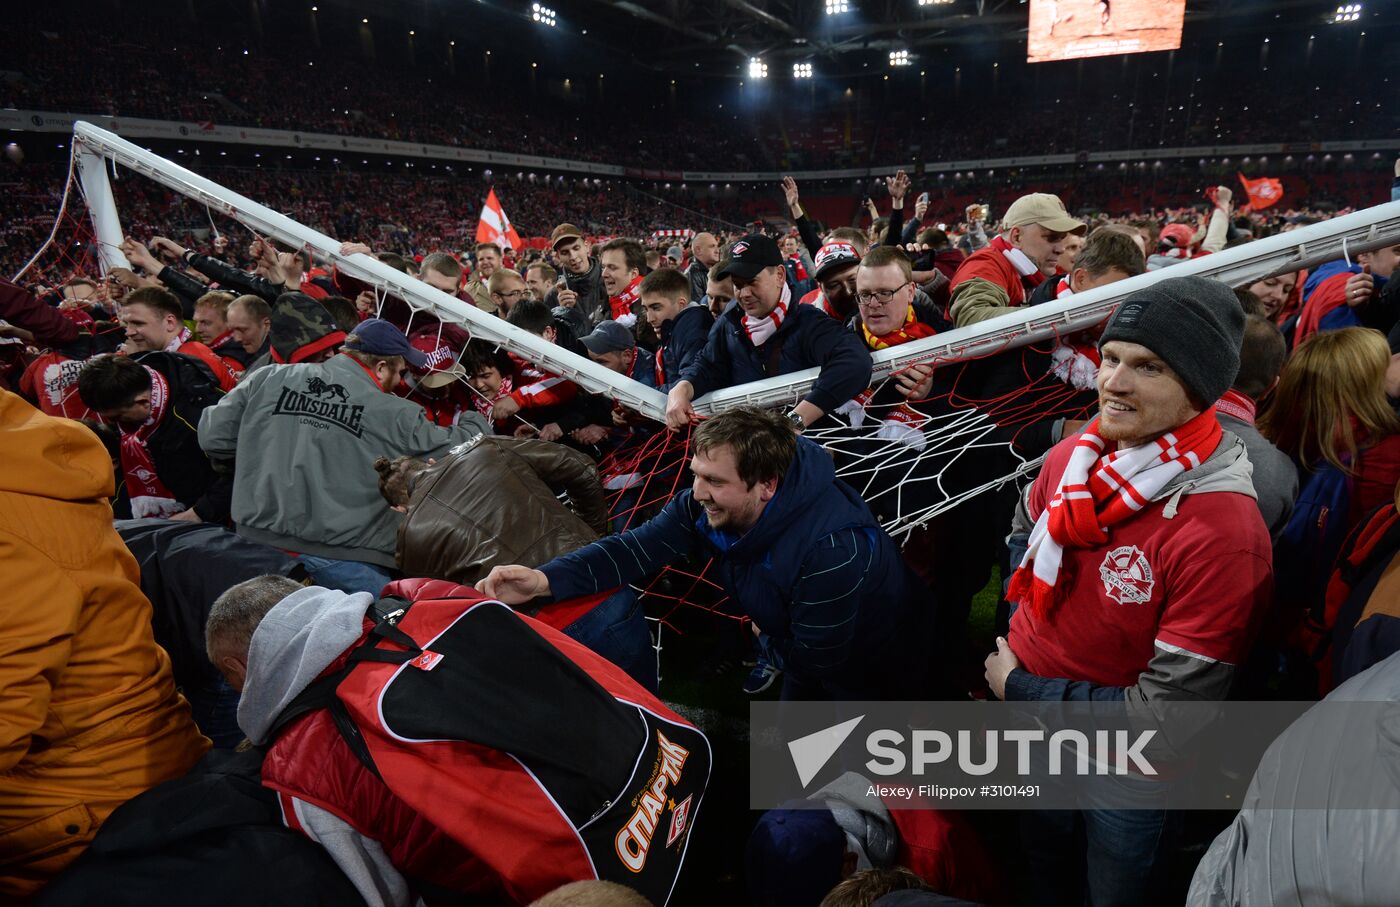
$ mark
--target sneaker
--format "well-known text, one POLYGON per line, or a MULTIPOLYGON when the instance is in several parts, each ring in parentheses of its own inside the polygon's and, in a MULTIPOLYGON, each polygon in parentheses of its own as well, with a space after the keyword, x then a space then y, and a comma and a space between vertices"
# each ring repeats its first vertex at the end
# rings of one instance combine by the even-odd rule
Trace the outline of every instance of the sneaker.
POLYGON ((769 689, 782 671, 764 659, 760 658, 748 675, 743 685, 743 690, 746 694, 755 695, 769 689))

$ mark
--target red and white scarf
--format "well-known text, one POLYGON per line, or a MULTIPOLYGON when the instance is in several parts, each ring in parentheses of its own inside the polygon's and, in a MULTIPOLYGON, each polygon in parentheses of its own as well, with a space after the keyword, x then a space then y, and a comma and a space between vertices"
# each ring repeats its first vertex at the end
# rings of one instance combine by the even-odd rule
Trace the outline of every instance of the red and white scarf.
POLYGON ((1065 548, 1092 548, 1106 543, 1109 528, 1142 510, 1172 480, 1208 459, 1220 442, 1222 431, 1211 407, 1181 426, 1148 443, 1124 450, 1098 436, 1099 420, 1095 419, 1078 439, 1056 491, 1032 528, 1027 552, 1012 577, 1007 597, 1026 606, 1037 620, 1046 620, 1052 607, 1064 597, 1072 579, 1060 576, 1065 548))
POLYGON ((118 425, 121 434, 120 457, 133 518, 163 518, 189 509, 176 499, 159 478, 147 447, 148 440, 161 423, 169 404, 169 386, 163 375, 146 366, 152 382, 151 395, 151 415, 134 432, 118 425))
MULTIPOLYGON (((905 403, 901 403, 881 418, 881 422, 875 433, 875 438, 898 442, 920 451, 925 450, 927 439, 924 428, 929 418, 905 403)), ((926 337, 935 336, 937 332, 932 326, 918 320, 912 303, 901 327, 887 334, 877 336, 870 333, 862 321, 861 331, 866 344, 872 349, 883 349, 926 337)), ((867 388, 851 400, 836 409, 837 413, 848 416, 852 428, 860 428, 865 422, 868 407, 875 396, 875 388, 867 388)))
POLYGON ((513 377, 509 375, 503 375, 500 385, 495 394, 489 400, 483 393, 475 392, 472 397, 473 403, 478 412, 484 416, 488 422, 492 421, 492 413, 495 404, 509 396, 513 391, 513 377))
POLYGON ((1037 286, 1045 280, 1046 276, 1037 265, 1033 262, 1021 250, 1014 247, 1001 236, 997 235, 989 242, 989 247, 1001 253, 1023 279, 1033 287, 1037 286))
POLYGON ((610 308, 612 319, 625 327, 630 328, 635 325, 637 318, 634 308, 635 303, 640 299, 640 284, 643 278, 639 275, 633 279, 621 293, 609 298, 610 308))
POLYGON ((168 342, 162 351, 172 353, 178 351, 183 344, 192 340, 194 336, 188 327, 182 327, 179 333, 168 342))
POLYGON ((772 311, 764 317, 744 316, 743 322, 747 335, 755 347, 761 347, 775 334, 785 318, 791 299, 791 291, 785 281, 781 290, 780 299, 772 311))
MULTIPOLYGON (((1072 334, 1061 338, 1051 354, 1052 361, 1051 372, 1061 381, 1081 390, 1095 390, 1097 374, 1101 363, 1101 358, 1094 336, 1086 331, 1072 334)), ((1060 277, 1055 293, 1056 299, 1066 299, 1074 295, 1069 275, 1060 277)))
POLYGON ((1223 397, 1216 402, 1215 406, 1219 413, 1236 419, 1250 425, 1254 425, 1257 409, 1257 404, 1255 400, 1237 390, 1231 389, 1225 393, 1223 397))

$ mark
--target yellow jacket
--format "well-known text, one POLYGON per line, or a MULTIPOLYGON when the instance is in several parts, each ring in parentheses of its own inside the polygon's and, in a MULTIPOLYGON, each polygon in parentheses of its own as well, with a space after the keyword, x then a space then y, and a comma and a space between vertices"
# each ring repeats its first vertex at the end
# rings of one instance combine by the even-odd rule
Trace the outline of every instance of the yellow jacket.
POLYGON ((80 423, 44 415, 13 394, 0 389, 0 902, 31 894, 84 850, 104 819, 121 803, 154 785, 186 773, 209 746, 192 721, 188 705, 174 687, 168 656, 153 640, 151 606, 140 590, 137 565, 113 528, 109 500, 114 488, 113 465, 100 441, 80 423))

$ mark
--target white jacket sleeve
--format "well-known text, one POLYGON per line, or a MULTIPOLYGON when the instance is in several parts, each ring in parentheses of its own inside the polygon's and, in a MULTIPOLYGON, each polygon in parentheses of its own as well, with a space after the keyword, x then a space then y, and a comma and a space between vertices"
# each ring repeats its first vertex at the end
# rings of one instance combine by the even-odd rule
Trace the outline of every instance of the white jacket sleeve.
POLYGON ((411 907, 413 901, 407 882, 390 861, 379 842, 362 835, 346 822, 333 814, 312 804, 283 794, 279 799, 285 812, 290 806, 295 816, 284 816, 285 823, 300 830, 323 847, 360 893, 368 907, 411 907))

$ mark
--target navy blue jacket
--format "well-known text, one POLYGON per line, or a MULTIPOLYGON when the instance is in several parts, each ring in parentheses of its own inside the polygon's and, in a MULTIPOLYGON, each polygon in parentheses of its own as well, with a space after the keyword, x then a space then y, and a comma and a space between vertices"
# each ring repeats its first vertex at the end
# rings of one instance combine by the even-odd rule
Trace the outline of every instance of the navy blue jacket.
POLYGON ((658 389, 666 393, 680 380, 683 373, 702 352, 715 319, 706 306, 694 303, 680 312, 675 318, 663 323, 661 331, 661 348, 657 351, 664 380, 658 389))
POLYGON ((558 601, 641 581, 691 554, 716 559, 711 573, 741 611, 769 635, 790 673, 844 694, 891 695, 910 690, 928 640, 922 637, 933 608, 918 580, 908 571, 893 540, 877 525, 864 501, 836 476, 830 456, 815 443, 799 437, 796 456, 757 523, 743 536, 712 529, 689 488, 676 495, 656 517, 635 529, 603 539, 541 566, 558 601))
POLYGON ((805 399, 825 412, 830 412, 869 387, 872 367, 870 353, 861 340, 839 322, 813 306, 798 304, 794 298, 780 327, 762 348, 754 347, 743 326, 744 312, 737 303, 732 303, 711 327, 704 350, 682 373, 682 379, 693 384, 695 398, 717 389, 770 378, 766 366, 773 344, 780 344, 776 374, 787 374, 818 366, 822 371, 805 399))

